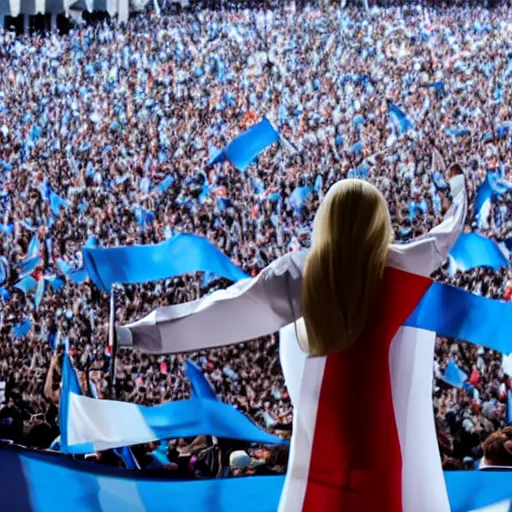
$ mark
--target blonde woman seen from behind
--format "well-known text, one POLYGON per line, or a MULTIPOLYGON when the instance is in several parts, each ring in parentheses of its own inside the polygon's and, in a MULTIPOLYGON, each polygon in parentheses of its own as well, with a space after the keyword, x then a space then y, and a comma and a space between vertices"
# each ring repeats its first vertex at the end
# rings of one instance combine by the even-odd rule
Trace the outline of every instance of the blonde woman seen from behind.
POLYGON ((391 227, 385 200, 371 184, 347 179, 333 186, 322 203, 315 219, 311 249, 285 255, 268 266, 256 278, 247 279, 198 301, 160 309, 119 331, 120 344, 151 353, 173 353, 227 345, 252 339, 280 330, 280 356, 286 383, 294 406, 293 431, 287 475, 278 512, 320 511, 381 512, 450 512, 437 444, 431 399, 433 353, 436 333, 402 326, 430 285, 429 275, 441 265, 463 229, 467 209, 464 177, 458 165, 450 167, 448 175, 452 201, 443 221, 425 236, 398 247, 391 244, 391 227))
POLYGON ((312 234, 312 246, 305 263, 302 287, 302 308, 308 339, 303 349, 311 356, 325 355, 346 349, 361 335, 369 318, 376 306, 379 286, 387 263, 389 247, 392 236, 391 223, 385 199, 375 187, 362 180, 343 180, 331 187, 317 211, 312 234))

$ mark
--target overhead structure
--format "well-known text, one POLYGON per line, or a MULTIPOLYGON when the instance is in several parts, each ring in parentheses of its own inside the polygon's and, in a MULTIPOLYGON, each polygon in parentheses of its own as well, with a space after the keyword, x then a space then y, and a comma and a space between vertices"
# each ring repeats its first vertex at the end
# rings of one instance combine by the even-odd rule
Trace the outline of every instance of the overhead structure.
POLYGON ((82 20, 82 13, 87 12, 106 12, 112 17, 117 17, 119 21, 125 22, 129 19, 130 12, 139 12, 145 8, 147 0, 0 0, 0 17, 10 16, 15 18, 21 14, 25 16, 25 26, 28 27, 28 21, 29 17, 39 14, 50 14, 56 17, 59 14, 64 14, 72 18, 75 22, 80 23, 82 20))

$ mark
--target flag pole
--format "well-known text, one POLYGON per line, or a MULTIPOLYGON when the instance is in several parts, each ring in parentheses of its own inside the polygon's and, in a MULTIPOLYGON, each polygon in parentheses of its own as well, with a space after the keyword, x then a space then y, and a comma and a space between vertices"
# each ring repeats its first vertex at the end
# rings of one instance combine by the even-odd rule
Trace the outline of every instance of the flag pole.
POLYGON ((117 346, 117 338, 115 326, 115 285, 113 285, 110 294, 109 328, 109 334, 108 338, 109 346, 111 351, 110 372, 111 375, 110 384, 111 389, 110 390, 111 399, 116 400, 116 368, 117 346))

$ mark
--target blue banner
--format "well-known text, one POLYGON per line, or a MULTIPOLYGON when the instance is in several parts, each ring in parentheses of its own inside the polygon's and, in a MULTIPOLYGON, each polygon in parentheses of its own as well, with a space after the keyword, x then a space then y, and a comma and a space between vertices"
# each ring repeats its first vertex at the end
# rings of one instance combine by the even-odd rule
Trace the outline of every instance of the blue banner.
MULTIPOLYGON (((284 483, 284 476, 264 476, 184 481, 173 481, 167 476, 119 469, 81 461, 72 461, 61 455, 33 452, 14 447, 0 447, 0 502, 4 511, 37 512, 53 512, 67 510, 78 512, 185 512, 276 512, 284 483)), ((512 472, 472 471, 453 471, 444 473, 452 512, 468 512, 512 498, 512 472)))
POLYGON ((460 389, 464 387, 464 383, 467 381, 468 375, 464 371, 460 369, 452 359, 450 359, 443 376, 444 381, 452 386, 460 389))
POLYGON ((190 360, 186 360, 186 374, 190 382, 191 387, 192 391, 192 397, 201 398, 212 399, 216 400, 217 398, 215 393, 210 384, 206 379, 198 366, 190 360))
POLYGON ((155 406, 147 406, 83 397, 76 373, 66 352, 63 357, 61 393, 59 411, 59 422, 61 434, 61 452, 73 454, 85 454, 112 448, 120 448, 133 444, 148 443, 157 439, 161 440, 192 437, 200 435, 210 435, 221 438, 243 440, 265 444, 280 444, 286 442, 281 439, 268 433, 250 420, 241 412, 229 405, 216 400, 212 390, 198 368, 188 364, 187 373, 195 390, 193 399, 169 402, 155 406), (69 434, 80 431, 80 442, 73 441, 69 434), (99 425, 95 424, 98 417, 103 418, 99 425), (191 376, 190 369, 197 372, 191 376))
POLYGON ((434 282, 404 325, 436 332, 440 336, 466 341, 509 354, 512 350, 512 322, 504 320, 512 318, 512 302, 503 302, 482 297, 468 292, 462 289, 434 282))
POLYGON ((99 289, 105 292, 109 291, 114 283, 125 283, 134 284, 167 279, 184 274, 198 272, 210 272, 235 282, 248 276, 237 267, 219 250, 204 238, 189 234, 179 234, 167 241, 156 245, 103 248, 83 248, 83 255, 86 269, 89 276, 99 289))
POLYGON ((397 130, 399 135, 402 135, 408 131, 413 125, 411 121, 407 117, 406 113, 396 105, 392 101, 388 100, 387 103, 389 113, 392 121, 394 125, 397 130))
MULTIPOLYGON (((56 264, 59 269, 64 275, 69 280, 76 284, 82 284, 88 277, 87 270, 84 268, 75 269, 70 265, 62 259, 56 259, 56 264)), ((93 247, 86 244, 84 247, 93 247)))
MULTIPOLYGON (((225 156, 235 168, 241 171, 245 170, 255 159, 258 155, 275 142, 279 140, 279 135, 268 120, 265 119, 237 137, 229 144, 225 150, 225 156)), ((220 155, 216 158, 221 160, 220 155)))
POLYGON ((449 253, 453 259, 458 269, 466 271, 478 267, 489 267, 497 270, 503 267, 509 266, 509 262, 499 247, 497 243, 476 233, 465 233, 460 235, 456 243, 449 253))

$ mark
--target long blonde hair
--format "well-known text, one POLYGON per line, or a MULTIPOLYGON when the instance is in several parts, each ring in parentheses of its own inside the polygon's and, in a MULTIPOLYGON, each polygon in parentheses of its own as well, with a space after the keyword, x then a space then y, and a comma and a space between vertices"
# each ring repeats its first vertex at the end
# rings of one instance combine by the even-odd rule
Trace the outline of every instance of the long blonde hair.
POLYGON ((302 287, 302 308, 307 334, 307 342, 302 340, 302 347, 310 356, 320 356, 345 350, 361 335, 374 309, 379 287, 386 265, 389 246, 392 239, 392 230, 388 209, 384 198, 374 186, 364 181, 347 179, 334 184, 326 195, 317 212, 314 223, 311 249, 306 262, 302 287))

